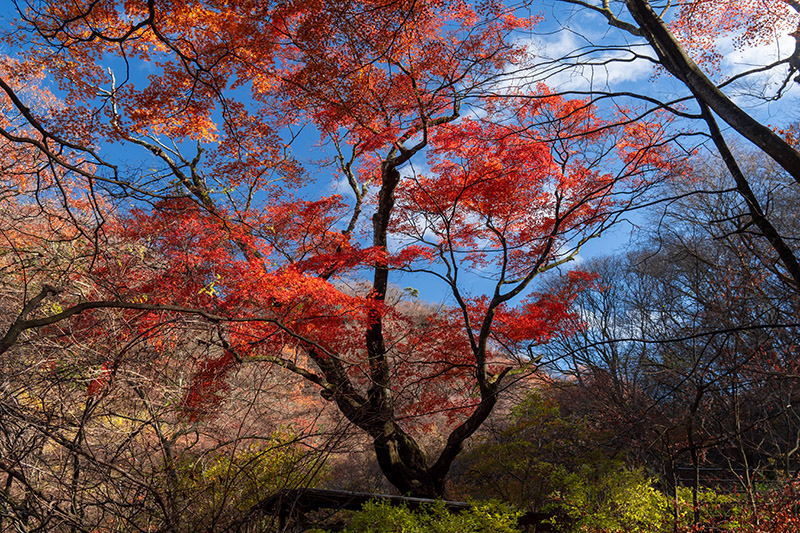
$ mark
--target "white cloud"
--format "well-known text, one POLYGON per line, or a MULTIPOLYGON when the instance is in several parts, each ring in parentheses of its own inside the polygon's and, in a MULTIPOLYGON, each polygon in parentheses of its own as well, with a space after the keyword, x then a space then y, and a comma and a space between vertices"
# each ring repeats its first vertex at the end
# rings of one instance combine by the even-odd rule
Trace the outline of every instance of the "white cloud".
MULTIPOLYGON (((729 78, 747 71, 766 66, 786 57, 794 48, 794 39, 785 34, 774 42, 757 46, 735 47, 731 38, 716 43, 723 57, 720 67, 724 76, 729 78)), ((764 73, 748 76, 747 81, 737 82, 734 92, 737 98, 758 97, 770 97, 784 82, 788 74, 788 66, 784 65, 780 68, 772 69, 764 73)), ((798 84, 791 81, 787 87, 787 93, 798 94, 798 84)))
POLYGON ((569 31, 561 31, 546 37, 532 38, 527 45, 534 57, 532 70, 518 76, 517 80, 542 81, 554 90, 563 91, 584 91, 597 90, 601 91, 619 89, 622 84, 647 82, 653 72, 653 63, 641 56, 653 56, 649 47, 634 46, 616 47, 593 46, 586 38, 569 31))

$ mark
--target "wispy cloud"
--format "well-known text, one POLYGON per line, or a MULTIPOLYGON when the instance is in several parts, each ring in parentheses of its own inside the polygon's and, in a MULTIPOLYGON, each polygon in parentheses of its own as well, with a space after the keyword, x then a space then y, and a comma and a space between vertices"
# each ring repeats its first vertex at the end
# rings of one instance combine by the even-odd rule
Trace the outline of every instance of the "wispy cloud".
POLYGON ((579 36, 569 31, 562 31, 551 35, 532 38, 527 45, 534 58, 534 66, 528 76, 544 82, 554 90, 567 91, 613 90, 619 89, 625 84, 647 82, 653 72, 653 63, 646 58, 654 56, 648 47, 626 45, 624 46, 594 46, 586 36, 579 36))
MULTIPOLYGON (((785 103, 774 104, 778 91, 782 91, 781 98, 789 97, 793 100, 800 96, 800 87, 793 81, 787 81, 788 73, 788 65, 784 65, 764 72, 753 74, 734 82, 726 92, 739 104, 750 107, 760 104, 769 108, 768 114, 772 115, 783 114, 777 108, 785 108, 785 103)), ((720 66, 722 76, 728 79, 745 72, 770 65, 788 56, 794 48, 794 39, 787 35, 782 35, 775 42, 756 46, 736 47, 732 38, 717 41, 717 47, 723 57, 720 66)))

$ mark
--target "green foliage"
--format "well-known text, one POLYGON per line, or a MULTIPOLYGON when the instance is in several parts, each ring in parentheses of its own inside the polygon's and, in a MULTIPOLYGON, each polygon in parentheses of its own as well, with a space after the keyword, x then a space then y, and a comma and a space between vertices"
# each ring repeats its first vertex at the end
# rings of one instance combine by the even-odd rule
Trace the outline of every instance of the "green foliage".
MULTIPOLYGON (((713 524, 722 531, 741 531, 743 527, 743 517, 745 513, 744 501, 741 495, 719 493, 709 488, 700 488, 697 495, 698 505, 702 522, 713 524)), ((678 527, 682 530, 690 530, 693 525, 693 504, 692 489, 688 487, 678 487, 678 527)))
POLYGON ((747 533, 794 533, 800 530, 800 482, 785 482, 778 486, 760 486, 752 496, 752 501, 744 494, 739 493, 727 494, 719 493, 707 488, 701 489, 698 493, 698 506, 700 513, 700 524, 693 524, 692 499, 692 492, 690 488, 682 487, 678 489, 678 532, 683 533, 696 533, 704 531, 747 533))
POLYGON ((460 490, 477 498, 495 498, 509 502, 519 509, 539 510, 552 501, 553 497, 568 491, 577 477, 597 477, 603 472, 621 468, 621 462, 603 454, 598 443, 604 435, 590 427, 586 421, 579 418, 561 416, 558 403, 553 399, 532 391, 512 412, 507 427, 483 441, 466 453, 461 466, 465 471, 458 481, 460 490))
POLYGON ((479 497, 501 498, 520 508, 554 512, 565 517, 576 531, 597 532, 655 532, 668 530, 672 519, 670 499, 655 488, 652 480, 641 470, 627 468, 622 458, 604 454, 600 445, 605 435, 582 418, 563 416, 556 400, 533 391, 512 411, 507 428, 472 449, 466 458, 467 471, 461 480, 467 482, 464 490, 479 497))
POLYGON ((485 502, 477 504, 468 510, 460 512, 449 512, 441 501, 413 511, 403 506, 393 506, 386 502, 374 501, 366 504, 361 511, 355 513, 344 531, 349 533, 514 533, 519 531, 516 526, 520 513, 505 505, 494 502, 485 502))
POLYGON ((568 474, 561 484, 562 490, 558 495, 558 502, 553 504, 550 510, 564 510, 577 531, 610 533, 614 532, 649 533, 668 531, 671 527, 671 504, 668 497, 653 487, 653 482, 643 471, 628 469, 610 462, 602 472, 589 465, 581 471, 568 474))
POLYGON ((214 524, 215 528, 223 528, 226 522, 247 514, 252 507, 276 491, 291 486, 316 486, 322 476, 313 458, 288 435, 274 435, 268 442, 237 449, 222 450, 215 454, 181 461, 176 467, 179 489, 185 500, 184 518, 191 517, 190 522, 205 525, 214 524))

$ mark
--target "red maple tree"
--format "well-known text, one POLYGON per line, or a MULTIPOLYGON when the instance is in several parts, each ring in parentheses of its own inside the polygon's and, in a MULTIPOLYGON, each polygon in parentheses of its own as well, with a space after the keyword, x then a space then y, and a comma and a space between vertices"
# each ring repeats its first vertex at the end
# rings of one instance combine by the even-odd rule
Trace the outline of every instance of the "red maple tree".
MULTIPOLYGON (((77 177, 75 190, 93 199, 82 208, 97 217, 89 260, 71 272, 58 289, 61 311, 31 318, 35 305, 18 318, 0 345, 6 351, 22 331, 106 307, 124 308, 158 349, 166 345, 158 327, 176 313, 194 313, 214 329, 215 346, 186 388, 186 416, 207 417, 225 391, 225 375, 238 364, 275 364, 306 379, 352 423, 371 437, 382 472, 401 492, 422 496, 442 496, 448 471, 465 442, 489 416, 510 374, 534 370, 525 348, 562 330, 574 295, 592 279, 578 273, 560 293, 533 293, 535 277, 574 258, 585 241, 601 234, 651 183, 680 169, 661 118, 632 122, 626 109, 600 109, 587 100, 568 100, 540 85, 507 90, 531 59, 513 33, 537 22, 496 1, 471 5, 459 1, 317 2, 98 0, 72 2, 43 1, 19 11, 21 32, 8 36, 26 58, 3 83, 5 103, 23 114, 28 131, 15 136, 6 128, 5 139, 37 148, 50 167, 77 177), (436 311, 410 312, 408 302, 387 299, 392 275, 405 271, 439 281, 448 302, 436 311), (63 103, 32 111, 25 105, 22 84, 44 72, 54 79, 63 103), (423 416, 449 412, 447 433, 439 450, 424 450, 414 437, 423 416), (291 152, 319 152, 328 158, 314 176, 291 152), (303 128, 320 137, 316 149, 299 144, 303 128), (333 177, 349 193, 331 194, 325 182, 333 177)), ((88 393, 97 394, 105 385, 105 372, 88 393)))

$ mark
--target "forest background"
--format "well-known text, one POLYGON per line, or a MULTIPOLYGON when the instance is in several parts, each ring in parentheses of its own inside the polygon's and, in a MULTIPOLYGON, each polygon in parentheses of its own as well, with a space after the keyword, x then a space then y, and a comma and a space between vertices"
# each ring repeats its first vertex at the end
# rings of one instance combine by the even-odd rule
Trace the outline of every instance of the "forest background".
MULTIPOLYGON (((260 0, 15 0, 5 15, 0 80, 2 153, 0 255, 2 398, 0 402, 0 529, 19 531, 106 531, 267 530, 278 525, 260 504, 281 488, 318 486, 436 498, 496 499, 518 510, 552 511, 568 518, 563 527, 586 531, 690 531, 712 526, 738 531, 795 531, 800 426, 798 404, 798 189, 800 185, 796 101, 800 79, 800 7, 794 0, 688 1, 676 3, 561 1, 550 4, 436 0, 267 2, 260 0), (634 237, 611 257, 600 257, 628 233, 634 237)), ((513 512, 490 510, 472 517, 478 530, 513 528, 513 512)), ((423 520, 373 506, 364 521, 423 520)))

